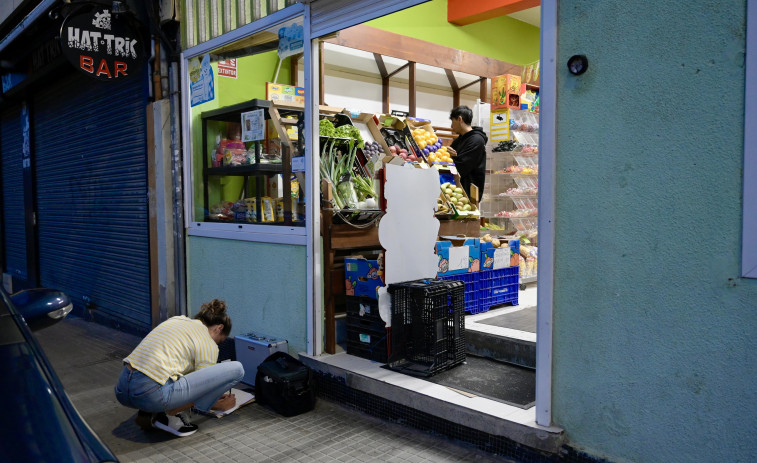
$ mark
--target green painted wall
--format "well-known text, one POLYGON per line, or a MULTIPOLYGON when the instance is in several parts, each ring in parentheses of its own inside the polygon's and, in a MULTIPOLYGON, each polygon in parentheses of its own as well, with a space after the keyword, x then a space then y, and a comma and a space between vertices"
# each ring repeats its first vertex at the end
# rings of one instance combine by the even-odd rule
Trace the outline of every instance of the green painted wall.
POLYGON ((465 26, 457 26, 447 22, 447 0, 431 0, 431 1, 365 23, 369 26, 493 58, 514 64, 523 65, 539 60, 539 50, 540 32, 538 27, 507 17, 495 18, 465 26))
POLYGON ((307 352, 306 246, 281 245, 189 236, 186 245, 187 265, 188 306, 191 317, 197 312, 201 304, 215 298, 224 299, 228 305, 233 324, 231 336, 253 331, 288 340, 290 353, 307 352))
POLYGON ((744 462, 757 460, 757 445, 752 424, 757 416, 757 281, 740 279, 744 105, 745 1, 713 2, 700 0, 655 2, 653 9, 646 0, 615 2, 576 0, 559 4, 555 264, 554 309, 553 420, 565 429, 570 444, 613 461, 656 462, 744 462), (583 52, 589 59, 589 72, 577 78, 569 74, 565 65, 570 55, 583 52))

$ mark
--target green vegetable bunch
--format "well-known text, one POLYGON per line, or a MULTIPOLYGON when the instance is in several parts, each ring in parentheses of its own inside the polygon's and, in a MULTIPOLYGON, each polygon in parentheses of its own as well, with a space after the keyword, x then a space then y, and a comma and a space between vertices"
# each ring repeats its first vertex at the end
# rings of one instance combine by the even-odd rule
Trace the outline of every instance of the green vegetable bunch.
POLYGON ((364 141, 362 137, 358 128, 352 125, 343 125, 335 129, 336 135, 334 136, 341 138, 350 138, 354 139, 357 143, 358 148, 364 148, 364 141))
POLYGON ((321 119, 319 122, 319 135, 327 137, 336 137, 336 131, 331 121, 327 119, 321 119))

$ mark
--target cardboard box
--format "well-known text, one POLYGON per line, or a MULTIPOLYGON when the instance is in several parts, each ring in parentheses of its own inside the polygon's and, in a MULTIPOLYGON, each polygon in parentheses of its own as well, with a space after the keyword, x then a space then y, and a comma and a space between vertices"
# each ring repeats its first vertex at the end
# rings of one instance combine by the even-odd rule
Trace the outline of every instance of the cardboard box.
POLYGON ((377 288, 385 286, 383 279, 383 254, 376 260, 371 260, 360 257, 346 257, 344 261, 345 265, 345 294, 348 296, 364 296, 377 299, 377 288))
POLYGON ((492 94, 491 103, 491 110, 500 109, 510 107, 508 95, 511 94, 515 94, 519 97, 519 93, 521 85, 521 76, 507 74, 493 77, 491 83, 492 94))
MULTIPOLYGON (((473 198, 470 196, 470 192, 466 192, 463 188, 463 194, 465 198, 468 198, 468 202, 471 206, 471 211, 465 211, 458 209, 456 205, 450 200, 449 203, 452 207, 454 211, 454 218, 463 218, 480 217, 480 211, 478 207, 478 198, 473 198)), ((450 171, 443 168, 438 168, 440 175, 440 181, 444 183, 452 180, 454 187, 460 187, 462 188, 459 174, 450 171)), ((445 194, 446 199, 449 199, 445 194)))
POLYGON ((438 267, 437 276, 442 276, 459 274, 479 271, 481 268, 480 264, 481 255, 480 238, 468 238, 463 241, 463 245, 459 246, 454 246, 453 242, 446 240, 436 242, 436 253, 438 257, 438 267))
POLYGON ((482 270, 494 270, 519 265, 519 240, 508 240, 509 247, 494 248, 493 244, 489 242, 481 242, 481 261, 482 270))
POLYGON ((378 142, 384 151, 384 153, 389 153, 389 148, 379 130, 378 123, 378 118, 375 114, 367 113, 361 113, 356 117, 352 117, 353 125, 359 129, 365 142, 374 141, 378 142))

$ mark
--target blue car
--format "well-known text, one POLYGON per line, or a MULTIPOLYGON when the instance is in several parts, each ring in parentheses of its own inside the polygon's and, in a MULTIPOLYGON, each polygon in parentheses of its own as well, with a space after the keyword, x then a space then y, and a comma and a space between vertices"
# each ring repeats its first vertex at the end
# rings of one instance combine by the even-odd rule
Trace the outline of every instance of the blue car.
POLYGON ((48 290, 33 290, 23 295, 19 292, 12 297, 20 303, 17 308, 5 291, 0 288, 0 437, 0 462, 118 462, 116 457, 87 424, 74 407, 22 314, 28 309, 30 319, 43 326, 63 318, 70 310, 68 299, 48 290))

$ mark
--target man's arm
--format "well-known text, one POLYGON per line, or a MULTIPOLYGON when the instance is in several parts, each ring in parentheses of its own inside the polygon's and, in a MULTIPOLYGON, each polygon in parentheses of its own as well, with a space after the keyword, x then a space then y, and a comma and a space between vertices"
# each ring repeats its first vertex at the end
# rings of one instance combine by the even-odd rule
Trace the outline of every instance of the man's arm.
POLYGON ((459 145, 457 150, 450 150, 448 147, 448 151, 454 158, 455 166, 461 176, 466 175, 473 171, 478 164, 477 153, 478 145, 471 140, 467 140, 459 145))

